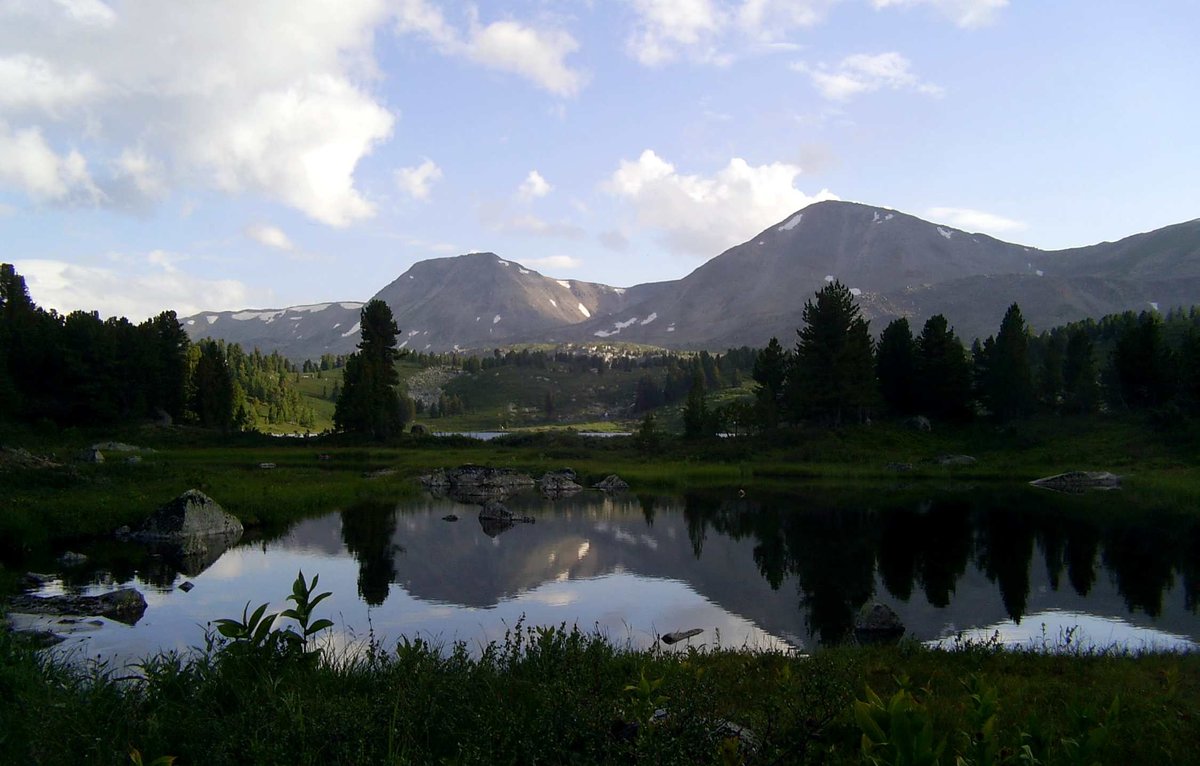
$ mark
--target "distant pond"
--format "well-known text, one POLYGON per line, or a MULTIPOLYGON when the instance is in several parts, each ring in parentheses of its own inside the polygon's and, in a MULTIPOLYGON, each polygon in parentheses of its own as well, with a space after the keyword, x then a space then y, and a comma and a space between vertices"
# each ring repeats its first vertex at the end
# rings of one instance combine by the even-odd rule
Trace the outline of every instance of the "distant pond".
POLYGON ((703 628, 690 644, 806 649, 851 638, 854 618, 862 606, 879 600, 895 609, 914 638, 928 642, 991 637, 1012 644, 1074 644, 1189 650, 1200 647, 1200 524, 1191 516, 1128 506, 1123 494, 1064 496, 1030 488, 829 490, 766 495, 750 487, 677 496, 584 493, 555 501, 530 493, 505 500, 510 508, 535 520, 503 531, 479 523, 478 507, 431 497, 353 507, 304 520, 272 539, 246 539, 209 561, 170 562, 130 544, 96 543, 86 567, 47 585, 42 592, 100 592, 125 583, 142 590, 150 607, 134 626, 104 620, 54 628, 74 631, 62 646, 80 656, 130 660, 158 651, 202 646, 204 627, 217 618, 241 615, 243 605, 270 602, 280 610, 297 570, 320 575, 320 589, 334 592, 319 610, 338 624, 334 643, 354 644, 371 635, 389 645, 404 634, 476 648, 524 620, 526 625, 563 624, 600 632, 616 643, 647 647, 663 632, 703 628))

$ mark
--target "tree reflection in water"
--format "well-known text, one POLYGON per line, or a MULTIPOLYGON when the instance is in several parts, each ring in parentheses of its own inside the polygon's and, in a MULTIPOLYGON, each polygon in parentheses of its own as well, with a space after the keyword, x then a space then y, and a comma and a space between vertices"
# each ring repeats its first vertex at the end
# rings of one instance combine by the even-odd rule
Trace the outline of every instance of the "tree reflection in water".
POLYGON ((404 552, 404 548, 394 542, 397 511, 395 504, 375 502, 363 502, 341 511, 341 536, 348 550, 359 564, 358 593, 369 606, 381 606, 388 596, 390 585, 396 577, 395 554, 404 552))

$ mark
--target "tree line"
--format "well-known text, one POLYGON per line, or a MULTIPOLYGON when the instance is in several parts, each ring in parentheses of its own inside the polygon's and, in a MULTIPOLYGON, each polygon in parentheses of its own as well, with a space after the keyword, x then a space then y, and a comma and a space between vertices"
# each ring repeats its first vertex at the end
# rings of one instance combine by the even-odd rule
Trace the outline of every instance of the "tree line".
POLYGON ((787 351, 774 337, 756 357, 752 374, 757 385, 752 419, 762 430, 802 421, 835 424, 866 421, 872 414, 930 417, 961 422, 982 415, 1004 423, 1039 412, 1094 413, 1100 410, 1166 410, 1187 415, 1200 414, 1200 316, 1195 309, 1168 313, 1166 320, 1156 312, 1127 313, 1067 325, 1035 337, 1015 303, 1008 308, 995 335, 974 342, 968 351, 942 314, 930 317, 915 336, 907 318, 892 320, 874 342, 851 290, 835 280, 806 302, 795 347, 787 351))
POLYGON ((141 419, 170 420, 223 429, 252 429, 267 424, 291 423, 310 428, 315 418, 288 377, 296 368, 278 354, 245 353, 238 345, 205 339, 193 345, 173 311, 167 311, 136 325, 122 316, 102 320, 97 312, 75 311, 64 315, 35 305, 24 280, 11 264, 0 264, 0 418, 31 423, 49 422, 60 427, 106 425, 141 419))

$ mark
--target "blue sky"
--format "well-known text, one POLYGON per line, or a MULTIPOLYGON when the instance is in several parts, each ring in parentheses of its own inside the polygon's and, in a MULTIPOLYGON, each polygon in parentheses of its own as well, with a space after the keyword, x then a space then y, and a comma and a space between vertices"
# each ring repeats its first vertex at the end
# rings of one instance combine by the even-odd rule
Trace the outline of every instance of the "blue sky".
POLYGON ((181 312, 365 299, 419 260, 487 249, 553 276, 618 285, 681 277, 711 257, 819 198, 839 198, 899 209, 941 223, 1047 249, 1085 245, 1196 218, 1200 199, 1200 58, 1195 43, 1200 6, 1190 0, 1136 3, 1012 0, 557 0, 478 2, 414 0, 0 0, 0 259, 16 262, 40 305, 143 318, 167 307, 181 312))

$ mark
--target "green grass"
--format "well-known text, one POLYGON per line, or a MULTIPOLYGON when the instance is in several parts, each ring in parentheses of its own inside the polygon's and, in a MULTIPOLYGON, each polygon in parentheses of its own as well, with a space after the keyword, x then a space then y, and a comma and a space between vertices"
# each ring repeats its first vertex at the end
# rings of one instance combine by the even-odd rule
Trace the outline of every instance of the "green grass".
POLYGON ((1200 747, 1200 655, 1127 655, 1085 651, 1049 656, 974 647, 952 652, 927 650, 912 644, 884 648, 841 647, 806 656, 732 650, 674 653, 622 649, 598 636, 561 629, 516 626, 505 640, 477 651, 404 640, 394 647, 360 645, 357 652, 323 657, 314 665, 277 652, 220 650, 193 657, 166 655, 146 660, 139 679, 104 667, 79 670, 36 655, 5 631, 0 633, 0 744, 9 763, 126 763, 133 748, 149 760, 169 754, 180 764, 403 764, 454 763, 859 764, 863 733, 854 706, 871 688, 886 699, 903 687, 913 700, 909 715, 947 745, 940 763, 971 763, 982 738, 974 693, 995 696, 994 722, 988 731, 1000 762, 1015 764, 1022 745, 1043 764, 1074 764, 1072 743, 1104 735, 1096 762, 1112 764, 1189 763, 1200 747), (748 727, 750 737, 734 738, 735 727, 748 727))

